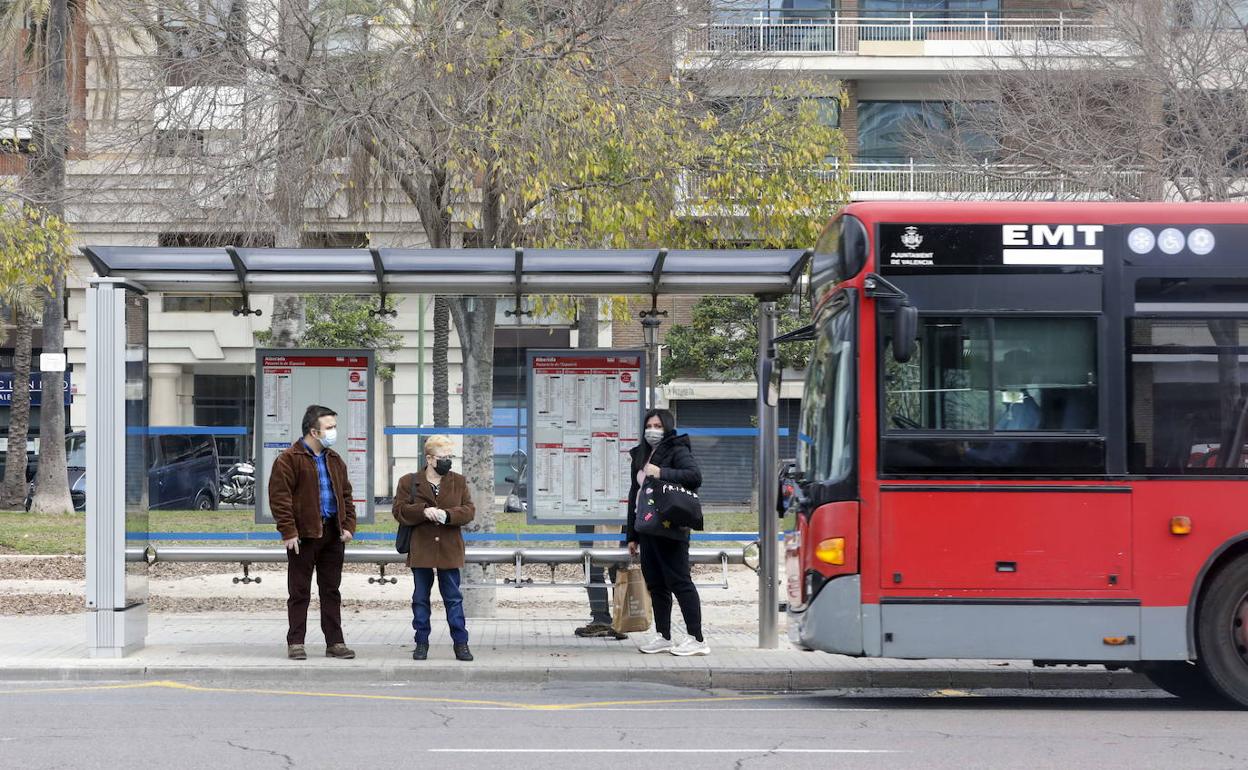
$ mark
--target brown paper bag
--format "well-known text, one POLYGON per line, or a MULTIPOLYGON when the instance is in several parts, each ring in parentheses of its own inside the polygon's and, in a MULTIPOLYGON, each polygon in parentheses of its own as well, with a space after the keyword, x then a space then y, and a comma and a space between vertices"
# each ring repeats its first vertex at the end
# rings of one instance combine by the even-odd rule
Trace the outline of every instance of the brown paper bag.
POLYGON ((613 593, 613 629, 620 633, 629 633, 646 631, 650 627, 652 612, 650 597, 639 565, 631 565, 626 568, 618 570, 613 593))

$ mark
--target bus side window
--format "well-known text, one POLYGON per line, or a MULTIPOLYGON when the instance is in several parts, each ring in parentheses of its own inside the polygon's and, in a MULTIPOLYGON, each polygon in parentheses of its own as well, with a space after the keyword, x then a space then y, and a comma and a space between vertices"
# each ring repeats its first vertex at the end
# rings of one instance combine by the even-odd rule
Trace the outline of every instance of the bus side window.
MULTIPOLYGON (((882 357, 883 466, 885 473, 1063 473, 1104 466, 1104 443, 1098 434, 1097 321, 1091 317, 967 317, 921 317, 915 356, 905 364, 897 364, 891 357, 887 336, 882 357)), ((892 328, 886 316, 878 328, 892 328)))
POLYGON ((1248 320, 1212 317, 1190 318, 1132 318, 1130 329, 1131 450, 1128 468, 1133 473, 1204 475, 1248 473, 1245 451, 1248 447, 1248 320))

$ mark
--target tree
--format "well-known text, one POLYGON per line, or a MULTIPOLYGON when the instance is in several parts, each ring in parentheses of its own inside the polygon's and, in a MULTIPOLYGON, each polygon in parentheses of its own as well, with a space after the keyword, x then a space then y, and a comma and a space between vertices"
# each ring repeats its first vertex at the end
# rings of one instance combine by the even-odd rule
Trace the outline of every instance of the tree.
MULTIPOLYGON (((374 315, 377 308, 376 300, 370 297, 346 295, 301 295, 299 306, 306 315, 297 322, 302 331, 296 336, 291 338, 289 347, 330 348, 365 348, 377 351, 382 357, 397 352, 402 345, 402 338, 385 318, 374 315)), ((394 375, 392 367, 380 360, 377 370, 380 377, 387 380, 394 375)), ((257 333, 257 340, 262 344, 270 344, 276 335, 273 331, 257 333)), ((387 299, 386 310, 394 310, 394 300, 387 299)))
MULTIPOLYGON (((44 213, 45 221, 63 218, 66 199, 65 169, 70 140, 71 111, 69 77, 72 58, 80 68, 86 65, 71 42, 74 25, 84 17, 86 0, 16 0, 0 10, 0 40, 9 45, 23 40, 23 51, 35 83, 31 118, 32 154, 26 174, 20 179, 21 197, 44 213)), ((36 489, 30 510, 41 513, 64 513, 74 511, 68 484, 64 441, 65 425, 63 408, 41 408, 41 441, 36 489)), ((42 345, 45 352, 63 351, 65 278, 63 273, 50 275, 50 281, 42 290, 42 345)), ((44 393, 61 394, 64 382, 64 372, 44 372, 42 378, 44 393)))
MULTIPOLYGON (((685 377, 718 381, 748 381, 756 378, 758 334, 757 323, 757 303, 749 297, 708 297, 699 299, 693 306, 691 325, 673 325, 665 338, 670 353, 661 381, 665 383, 677 378, 685 377)), ((805 369, 811 353, 811 343, 793 343, 777 346, 780 368, 785 369, 805 369)), ((797 329, 809 322, 809 308, 803 303, 804 314, 781 313, 778 322, 779 333, 786 333, 797 329)))
MULTIPOLYGON (((64 222, 42 209, 11 202, 0 204, 0 303, 12 308, 16 315, 16 327, 12 398, 8 434, 8 455, 3 482, 0 486, 0 510, 20 510, 27 494, 25 448, 28 436, 30 409, 31 347, 33 326, 44 308, 44 298, 58 280, 62 280, 72 252, 72 236, 64 222)), ((45 378, 43 387, 44 405, 40 412, 61 411, 60 388, 53 390, 45 378)), ((52 444, 64 445, 45 432, 40 455, 52 444)))
POLYGON ((976 168, 1022 198, 1064 190, 1069 197, 1096 193, 1123 200, 1237 200, 1248 194, 1248 31, 1248 11, 1236 0, 1091 0, 1087 27, 1073 26, 1057 39, 1015 43, 1010 55, 993 58, 989 74, 952 76, 947 91, 950 121, 934 133, 915 126, 911 136, 918 152, 944 163, 976 168))

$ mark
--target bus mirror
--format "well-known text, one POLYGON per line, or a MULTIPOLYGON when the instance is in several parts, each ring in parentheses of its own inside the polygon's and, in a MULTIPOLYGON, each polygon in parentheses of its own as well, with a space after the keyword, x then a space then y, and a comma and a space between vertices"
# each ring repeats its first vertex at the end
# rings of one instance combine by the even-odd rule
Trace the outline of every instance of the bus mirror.
POLYGON ((763 358, 760 387, 763 393, 764 403, 770 407, 778 406, 780 388, 776 378, 780 373, 774 357, 763 358))
POLYGON ((899 363, 907 363, 913 355, 917 331, 918 315, 917 307, 907 304, 903 304, 896 308, 893 317, 892 340, 893 358, 899 363))

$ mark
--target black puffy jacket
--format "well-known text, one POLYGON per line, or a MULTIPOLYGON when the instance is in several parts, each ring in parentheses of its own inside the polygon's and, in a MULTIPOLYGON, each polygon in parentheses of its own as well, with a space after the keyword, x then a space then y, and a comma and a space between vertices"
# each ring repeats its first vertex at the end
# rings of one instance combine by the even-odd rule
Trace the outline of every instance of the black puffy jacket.
MULTIPOLYGON (((653 450, 653 457, 650 446, 644 441, 630 450, 631 465, 627 523, 627 539, 631 542, 638 542, 638 534, 635 529, 636 503, 639 490, 637 475, 648 462, 660 467, 660 479, 674 482, 692 491, 697 491, 702 482, 702 475, 692 453, 688 435, 678 435, 673 431, 667 434, 653 450)), ((672 532, 672 537, 686 540, 690 539, 688 527, 672 532)))

